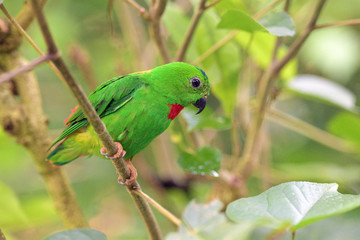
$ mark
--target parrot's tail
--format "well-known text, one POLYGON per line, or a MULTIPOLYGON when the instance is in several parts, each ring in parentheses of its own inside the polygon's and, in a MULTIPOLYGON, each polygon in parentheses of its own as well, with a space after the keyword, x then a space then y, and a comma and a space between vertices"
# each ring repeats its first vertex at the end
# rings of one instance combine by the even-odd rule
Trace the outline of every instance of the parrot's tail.
POLYGON ((60 166, 68 163, 74 160, 82 155, 80 152, 76 152, 73 148, 70 148, 66 146, 67 144, 63 142, 54 149, 47 157, 48 160, 53 164, 57 166, 60 166))

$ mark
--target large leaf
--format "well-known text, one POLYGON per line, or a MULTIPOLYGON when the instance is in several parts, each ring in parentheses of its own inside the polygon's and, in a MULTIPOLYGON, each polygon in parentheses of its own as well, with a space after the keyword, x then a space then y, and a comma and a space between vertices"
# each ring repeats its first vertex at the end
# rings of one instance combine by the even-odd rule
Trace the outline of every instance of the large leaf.
POLYGON ((267 30, 250 16, 245 13, 245 12, 233 9, 231 9, 225 13, 218 25, 218 28, 232 29, 236 29, 245 31, 253 33, 253 32, 260 31, 267 32, 267 30))
POLYGON ((206 174, 217 177, 219 176, 218 172, 220 168, 221 164, 222 157, 221 153, 218 149, 208 146, 199 149, 193 154, 186 152, 182 152, 178 160, 179 165, 185 170, 197 175, 204 175, 206 174))
POLYGON ((198 204, 194 201, 190 202, 183 214, 183 220, 185 224, 181 225, 176 233, 170 233, 166 238, 166 240, 200 240, 204 239, 209 240, 225 239, 230 240, 244 240, 248 239, 249 234, 253 228, 253 226, 247 223, 241 224, 235 224, 230 222, 221 211, 223 205, 220 201, 216 200, 212 202, 204 205, 198 204))
POLYGON ((262 18, 259 21, 260 24, 266 28, 269 32, 270 33, 276 36, 293 36, 295 33, 295 28, 294 23, 291 17, 286 12, 282 11, 278 12, 273 12, 266 15, 262 18))
POLYGON ((334 183, 330 184, 323 184, 307 182, 289 182, 271 188, 258 196, 240 199, 229 204, 226 210, 227 217, 236 222, 248 221, 263 225, 276 229, 288 229, 293 231, 319 220, 346 212, 360 206, 360 195, 341 194, 337 191, 338 185, 334 183))
POLYGON ((107 240, 107 239, 104 233, 91 229, 75 229, 71 230, 68 230, 55 233, 49 236, 45 239, 43 240, 107 240))
POLYGON ((1 182, 0 183, 0 226, 5 226, 9 227, 15 225, 26 222, 27 218, 23 210, 17 197, 13 191, 11 189, 1 182))
POLYGON ((288 82, 287 88, 292 92, 304 96, 312 98, 323 101, 350 111, 355 111, 356 109, 355 103, 356 99, 353 93, 348 90, 340 85, 336 83, 318 76, 305 74, 307 75, 300 75, 288 82))

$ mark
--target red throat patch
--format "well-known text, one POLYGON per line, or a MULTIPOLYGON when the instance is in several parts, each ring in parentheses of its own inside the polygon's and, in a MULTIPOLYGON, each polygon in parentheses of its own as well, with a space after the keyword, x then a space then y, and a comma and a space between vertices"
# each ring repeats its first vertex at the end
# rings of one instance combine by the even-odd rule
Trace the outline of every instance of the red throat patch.
POLYGON ((172 104, 174 105, 169 104, 169 107, 171 107, 170 112, 168 115, 168 119, 172 119, 171 120, 175 119, 176 116, 183 110, 184 106, 177 104, 172 104))

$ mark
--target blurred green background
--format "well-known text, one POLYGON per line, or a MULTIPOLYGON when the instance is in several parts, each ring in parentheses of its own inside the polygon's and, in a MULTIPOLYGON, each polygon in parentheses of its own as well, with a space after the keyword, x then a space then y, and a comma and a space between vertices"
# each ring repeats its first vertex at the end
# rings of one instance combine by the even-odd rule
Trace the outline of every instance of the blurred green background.
MULTIPOLYGON (((119 75, 148 69, 162 64, 155 45, 151 39, 147 22, 139 17, 137 13, 123 1, 114 1, 110 15, 107 10, 108 2, 91 0, 85 1, 62 0, 58 1, 48 1, 44 10, 54 37, 66 62, 88 94, 94 86, 119 75), (81 70, 87 63, 90 69, 81 70)), ((278 80, 279 89, 300 73, 320 76, 347 88, 355 98, 354 106, 349 110, 320 99, 299 94, 284 88, 274 104, 276 108, 356 144, 360 144, 360 121, 357 108, 360 91, 360 26, 348 26, 321 29, 312 33, 296 58, 278 80)), ((360 193, 360 154, 344 153, 331 149, 270 121, 266 121, 268 144, 266 158, 252 174, 247 183, 250 195, 258 194, 270 186, 287 181, 299 180, 319 182, 337 182, 340 186, 340 192, 356 194, 360 193)), ((229 158, 234 152, 230 125, 238 118, 241 96, 238 85, 244 81, 253 81, 270 61, 275 37, 257 32, 250 50, 246 47, 250 33, 240 32, 237 36, 216 52, 197 65, 207 73, 213 88, 206 114, 221 126, 205 122, 206 128, 199 126, 197 130, 207 143, 221 150, 224 159, 229 158)), ((27 151, 13 139, 0 129, 0 225, 9 239, 41 239, 62 228, 51 201, 27 151)), ((145 228, 127 192, 117 182, 117 175, 111 162, 95 158, 82 158, 62 167, 68 175, 80 204, 92 228, 102 231, 111 239, 147 239, 145 228)), ((191 198, 203 203, 208 200, 215 180, 211 177, 195 177, 181 170, 176 161, 179 155, 176 138, 176 125, 172 130, 165 133, 134 159, 134 163, 140 174, 139 181, 146 192, 179 217, 191 198), (167 188, 169 180, 176 183, 177 187, 167 188), (163 157, 172 160, 162 162, 163 157)), ((231 31, 215 27, 226 11, 233 8, 242 10, 252 15, 269 4, 266 0, 249 1, 224 0, 212 8, 207 10, 201 19, 185 59, 190 63, 231 31)), ((54 139, 62 130, 64 120, 76 103, 70 92, 47 65, 43 64, 35 69, 40 84, 44 110, 49 119, 49 132, 54 139)), ((174 56, 188 27, 196 1, 169 1, 163 17, 163 22, 170 53, 174 56)), ((329 1, 321 15, 319 23, 327 23, 350 19, 359 18, 360 4, 358 0, 329 1)), ((291 1, 289 13, 294 21, 297 34, 302 30, 314 6, 314 0, 291 1)), ((154 211, 164 234, 175 231, 175 227, 158 212, 154 211)), ((18 0, 5 0, 5 5, 14 17, 26 1, 18 0)), ((37 24, 33 23, 28 32, 42 49, 46 49, 37 24)), ((25 40, 20 51, 29 60, 39 56, 25 40)), ((349 221, 337 220, 343 224, 360 224, 360 215, 352 214, 349 221)), ((240 143, 244 143, 244 132, 237 128, 240 143)), ((284 38, 284 51, 294 38, 284 38)), ((317 232, 330 226, 319 224, 317 232)), ((142 6, 149 6, 148 1, 138 1, 142 6)), ((334 93, 334 99, 343 97, 334 93)), ((185 118, 186 119, 191 122, 195 117, 185 118)), ((317 237, 308 239, 330 239, 317 237)), ((320 87, 319 92, 328 90, 320 87)))

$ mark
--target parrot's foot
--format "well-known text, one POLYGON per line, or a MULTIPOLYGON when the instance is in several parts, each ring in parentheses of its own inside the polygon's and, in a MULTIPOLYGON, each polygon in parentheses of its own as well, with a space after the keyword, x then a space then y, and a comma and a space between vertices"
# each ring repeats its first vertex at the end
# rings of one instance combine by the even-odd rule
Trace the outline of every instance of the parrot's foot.
POLYGON ((118 179, 118 183, 125 186, 128 186, 132 184, 136 181, 138 174, 136 169, 133 165, 130 159, 126 159, 125 162, 130 171, 130 175, 128 179, 124 180, 126 181, 124 183, 120 177, 118 179))
POLYGON ((116 145, 118 150, 117 151, 114 156, 108 156, 108 153, 107 155, 105 147, 102 147, 100 151, 101 154, 107 158, 113 160, 111 159, 119 158, 123 158, 125 156, 126 152, 123 148, 121 144, 119 142, 115 142, 115 146, 116 145))

